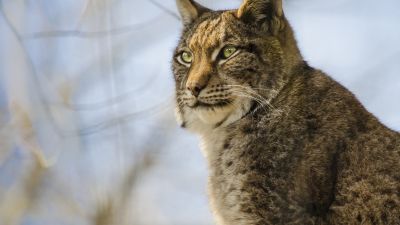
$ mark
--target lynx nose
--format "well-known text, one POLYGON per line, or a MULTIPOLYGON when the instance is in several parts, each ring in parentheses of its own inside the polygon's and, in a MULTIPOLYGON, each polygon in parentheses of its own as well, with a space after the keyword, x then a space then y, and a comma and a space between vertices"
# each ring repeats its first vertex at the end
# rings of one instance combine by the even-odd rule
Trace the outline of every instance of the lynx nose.
POLYGON ((194 64, 193 63, 193 67, 191 70, 188 75, 188 78, 186 82, 186 89, 190 91, 193 96, 197 98, 200 94, 203 89, 205 89, 208 84, 210 79, 211 79, 212 69, 211 65, 209 64, 207 60, 205 55, 201 61, 200 59, 200 63, 194 64))
POLYGON ((200 84, 189 84, 187 87, 187 89, 191 92, 194 97, 198 97, 199 96, 201 91, 203 90, 205 86, 201 86, 200 84))

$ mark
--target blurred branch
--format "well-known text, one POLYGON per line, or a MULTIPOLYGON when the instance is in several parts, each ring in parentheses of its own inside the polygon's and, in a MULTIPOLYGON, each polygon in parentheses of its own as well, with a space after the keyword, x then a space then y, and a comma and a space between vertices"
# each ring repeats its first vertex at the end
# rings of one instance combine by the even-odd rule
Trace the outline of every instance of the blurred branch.
POLYGON ((53 165, 56 162, 47 160, 37 140, 37 137, 34 130, 33 123, 26 110, 20 105, 16 102, 11 102, 10 111, 13 118, 13 126, 17 133, 20 137, 21 143, 34 157, 41 167, 47 168, 53 165))
POLYGON ((1 167, 11 154, 12 150, 14 146, 13 127, 8 115, 9 113, 5 111, 6 110, 0 108, 0 167, 1 167))
POLYGON ((172 101, 172 97, 171 97, 166 101, 156 106, 140 110, 141 111, 136 111, 133 113, 131 113, 113 118, 107 121, 96 124, 79 130, 79 135, 83 136, 92 134, 98 132, 107 128, 115 126, 118 122, 122 122, 126 123, 130 120, 134 118, 141 118, 143 119, 144 117, 152 115, 156 113, 160 113, 166 110, 173 105, 172 101))
MULTIPOLYGON (((108 37, 108 35, 119 35, 135 31, 143 27, 145 27, 154 22, 160 19, 161 15, 160 15, 155 18, 149 21, 144 22, 139 24, 129 25, 116 28, 110 30, 98 31, 93 31, 71 30, 62 30, 44 31, 31 34, 24 37, 24 39, 30 39, 53 38, 64 37, 87 38, 101 38, 108 37)), ((181 18, 174 12, 167 8, 161 4, 153 0, 149 0, 151 4, 162 10, 163 12, 169 15, 178 20, 181 18)), ((87 10, 89 4, 88 2, 84 11, 84 15, 87 10)), ((78 23, 78 28, 80 25, 78 23)))
MULTIPOLYGON (((22 49, 27 62, 31 70, 32 75, 34 83, 36 84, 40 102, 42 103, 44 111, 48 116, 49 121, 53 128, 60 137, 69 137, 78 135, 87 135, 92 134, 100 130, 113 126, 117 124, 119 120, 126 121, 135 117, 143 116, 158 112, 162 109, 167 108, 167 104, 163 104, 136 112, 112 119, 108 121, 99 123, 95 125, 85 128, 78 130, 66 131, 59 128, 55 121, 54 116, 50 108, 49 108, 51 104, 46 99, 43 92, 43 88, 39 79, 37 71, 21 36, 11 22, 4 11, 3 6, 1 1, 0 3, 0 12, 3 16, 6 23, 9 27, 22 49)), ((100 35, 107 35, 106 31, 100 35)), ((168 105, 171 102, 167 101, 168 105)), ((101 33, 97 33, 98 36, 101 33)))
POLYGON ((32 75, 33 79, 33 82, 37 85, 38 89, 39 100, 42 105, 45 112, 48 116, 51 125, 54 130, 57 134, 57 135, 61 136, 61 133, 55 122, 54 118, 49 108, 43 93, 42 94, 42 89, 41 84, 39 80, 38 73, 31 57, 30 56, 21 36, 8 17, 4 10, 4 8, 3 1, 0 1, 0 12, 3 17, 5 22, 16 39, 22 50, 26 60, 31 70, 32 75))
POLYGON ((144 90, 149 88, 154 82, 158 77, 161 73, 158 73, 154 76, 149 76, 149 78, 138 87, 134 89, 130 90, 125 93, 106 99, 95 102, 85 103, 73 103, 70 96, 71 96, 72 88, 70 83, 65 83, 60 86, 59 92, 62 97, 63 102, 56 102, 50 104, 54 105, 58 105, 61 107, 65 107, 71 110, 78 111, 93 111, 113 106, 113 105, 120 104, 125 101, 132 97, 136 97, 139 95, 136 93, 143 93, 144 90))
POLYGON ((92 225, 115 225, 118 224, 114 222, 115 218, 116 218, 115 214, 117 210, 113 203, 113 202, 112 198, 108 198, 103 202, 98 204, 96 210, 95 214, 91 220, 93 221, 92 225))
POLYGON ((12 189, 6 194, 5 199, 2 199, 0 206, 0 217, 5 224, 6 225, 19 225, 23 219, 26 212, 34 205, 37 198, 39 194, 41 185, 43 181, 44 174, 47 170, 42 166, 38 159, 34 157, 34 163, 33 167, 24 178, 21 187, 12 189))
POLYGON ((58 38, 62 37, 63 38, 69 37, 80 38, 106 38, 110 35, 114 36, 115 35, 120 35, 128 33, 137 31, 160 19, 162 15, 157 15, 154 19, 138 24, 123 26, 116 28, 108 30, 98 31, 92 31, 70 30, 60 30, 46 31, 38 32, 24 36, 23 39, 31 39, 52 38, 58 38))
POLYGON ((128 220, 132 217, 129 205, 131 201, 132 193, 138 181, 155 163, 155 153, 159 151, 158 149, 153 149, 153 151, 144 151, 143 156, 138 159, 125 174, 120 185, 115 187, 115 191, 109 194, 103 198, 99 198, 96 210, 93 216, 91 217, 92 225, 125 225, 132 224, 128 220))

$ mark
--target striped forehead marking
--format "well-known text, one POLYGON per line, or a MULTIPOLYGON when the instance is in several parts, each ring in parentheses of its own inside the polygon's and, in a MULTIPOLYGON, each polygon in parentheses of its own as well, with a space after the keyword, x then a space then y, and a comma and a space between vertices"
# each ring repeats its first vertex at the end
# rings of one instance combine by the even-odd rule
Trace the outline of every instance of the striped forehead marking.
POLYGON ((214 48, 219 46, 225 35, 225 26, 226 22, 222 16, 212 20, 207 20, 201 23, 197 28, 195 32, 190 39, 189 43, 189 47, 193 50, 198 50, 199 48, 204 49, 214 48))

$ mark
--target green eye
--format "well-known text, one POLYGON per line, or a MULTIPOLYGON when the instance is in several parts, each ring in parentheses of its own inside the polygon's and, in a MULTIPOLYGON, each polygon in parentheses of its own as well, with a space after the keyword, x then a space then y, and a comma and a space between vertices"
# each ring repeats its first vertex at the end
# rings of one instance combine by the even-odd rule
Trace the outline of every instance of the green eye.
POLYGON ((227 59, 233 55, 237 50, 237 48, 232 46, 228 46, 224 48, 222 52, 222 55, 224 59, 227 59))
POLYGON ((184 63, 192 63, 193 57, 191 53, 189 52, 184 52, 181 54, 181 58, 184 63))

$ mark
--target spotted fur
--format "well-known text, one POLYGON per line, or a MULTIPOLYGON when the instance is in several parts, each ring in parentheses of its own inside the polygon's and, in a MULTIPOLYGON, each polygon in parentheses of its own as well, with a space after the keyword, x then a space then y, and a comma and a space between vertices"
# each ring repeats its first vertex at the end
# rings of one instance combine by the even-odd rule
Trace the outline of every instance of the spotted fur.
POLYGON ((369 225, 400 224, 400 134, 385 127, 359 103, 353 94, 319 70, 309 67, 300 54, 291 28, 283 13, 281 0, 245 0, 238 10, 212 11, 191 0, 176 0, 184 26, 181 38, 174 54, 173 71, 176 84, 177 118, 181 126, 196 133, 201 138, 201 147, 209 165, 209 194, 212 209, 218 225, 313 225, 351 225, 356 224, 369 225), (234 46, 236 51, 227 59, 221 54, 226 46, 234 46), (182 52, 192 53, 192 62, 182 62, 182 52))

